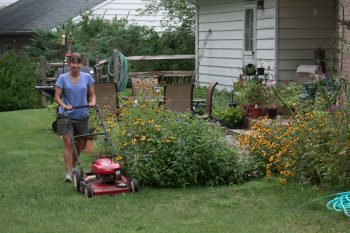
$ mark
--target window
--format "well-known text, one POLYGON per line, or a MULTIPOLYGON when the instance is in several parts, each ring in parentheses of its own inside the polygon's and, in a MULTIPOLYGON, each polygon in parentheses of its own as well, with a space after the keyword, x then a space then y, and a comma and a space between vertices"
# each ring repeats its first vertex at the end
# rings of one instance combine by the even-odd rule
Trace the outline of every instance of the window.
POLYGON ((253 51, 254 49, 254 10, 252 9, 245 9, 245 51, 253 51))

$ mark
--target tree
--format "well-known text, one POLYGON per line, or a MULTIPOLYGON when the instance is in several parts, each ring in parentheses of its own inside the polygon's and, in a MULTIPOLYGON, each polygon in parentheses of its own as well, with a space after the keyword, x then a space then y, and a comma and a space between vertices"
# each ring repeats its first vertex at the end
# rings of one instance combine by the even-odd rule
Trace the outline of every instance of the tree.
POLYGON ((195 14, 196 0, 150 0, 149 4, 147 4, 146 9, 141 11, 142 14, 153 14, 157 13, 161 10, 166 10, 168 17, 166 21, 167 26, 171 26, 179 22, 182 26, 186 27, 190 26, 193 27, 194 23, 195 14))

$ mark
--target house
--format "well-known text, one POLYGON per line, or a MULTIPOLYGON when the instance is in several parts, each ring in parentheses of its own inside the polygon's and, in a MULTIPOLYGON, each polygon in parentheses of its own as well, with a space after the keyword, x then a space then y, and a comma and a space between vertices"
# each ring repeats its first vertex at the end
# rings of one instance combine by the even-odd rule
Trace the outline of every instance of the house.
MULTIPOLYGON (((130 22, 128 23, 133 23, 139 25, 150 27, 159 32, 163 31, 162 22, 165 16, 165 11, 161 11, 154 15, 140 15, 140 10, 145 9, 146 5, 151 1, 149 0, 106 0, 101 3, 93 7, 92 8, 92 15, 102 17, 106 19, 111 19, 116 18, 118 19, 125 18, 130 22)), ((73 18, 73 22, 77 22, 81 19, 80 15, 73 18)))
POLYGON ((27 44, 31 43, 30 40, 33 34, 34 29, 40 28, 43 29, 51 29, 71 18, 77 23, 80 19, 80 14, 83 10, 92 9, 92 14, 98 16, 102 16, 108 19, 117 18, 127 18, 129 22, 152 27, 159 32, 162 28, 161 23, 163 12, 153 16, 138 16, 138 9, 146 6, 148 0, 79 0, 20 0, 16 1, 12 0, 0 0, 2 4, 11 4, 0 10, 0 55, 6 51, 14 48, 18 50, 27 44))
POLYGON ((4 8, 9 5, 17 1, 18 0, 0 0, 0 9, 3 8, 4 8))
MULTIPOLYGON (((295 73, 299 64, 310 65, 315 64, 315 51, 319 48, 325 51, 326 59, 332 56, 330 49, 335 46, 333 38, 340 35, 350 38, 349 33, 340 25, 338 19, 349 17, 350 0, 327 0, 198 0, 196 15, 196 58, 199 64, 197 70, 197 77, 200 83, 206 84, 214 80, 218 81, 221 88, 231 89, 233 82, 237 82, 242 74, 242 68, 249 63, 265 67, 265 72, 278 81, 289 80, 294 80, 295 73), (342 29, 345 33, 340 33, 342 29)), ((350 73, 350 68, 345 63, 350 64, 342 55, 343 62, 341 66, 343 70, 350 73)))
POLYGON ((30 43, 30 40, 36 28, 47 29, 51 29, 62 23, 68 19, 80 14, 80 12, 90 6, 94 6, 102 2, 104 0, 90 0, 89 2, 77 0, 74 1, 70 0, 20 0, 8 6, 0 11, 0 54, 2 54, 9 49, 20 49, 25 45, 30 43))

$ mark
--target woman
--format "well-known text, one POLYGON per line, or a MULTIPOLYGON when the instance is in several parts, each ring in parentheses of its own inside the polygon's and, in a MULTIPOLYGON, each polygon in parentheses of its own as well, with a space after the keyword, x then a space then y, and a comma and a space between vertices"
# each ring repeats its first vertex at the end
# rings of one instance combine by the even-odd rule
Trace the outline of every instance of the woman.
POLYGON ((78 53, 73 53, 69 62, 70 72, 65 73, 60 75, 57 80, 55 86, 55 101, 59 104, 58 132, 63 137, 64 145, 64 162, 66 167, 65 182, 72 182, 72 171, 80 152, 83 148, 85 139, 79 137, 76 142, 77 150, 78 155, 74 156, 74 152, 72 144, 73 143, 69 135, 69 130, 72 132, 72 135, 79 135, 88 134, 88 108, 72 108, 76 106, 88 105, 92 107, 96 105, 96 99, 94 87, 94 81, 91 75, 80 71, 82 64, 82 56, 78 53), (65 109, 69 119, 70 127, 69 129, 65 117, 64 119, 65 109), (87 96, 89 96, 89 104, 88 101, 87 96))

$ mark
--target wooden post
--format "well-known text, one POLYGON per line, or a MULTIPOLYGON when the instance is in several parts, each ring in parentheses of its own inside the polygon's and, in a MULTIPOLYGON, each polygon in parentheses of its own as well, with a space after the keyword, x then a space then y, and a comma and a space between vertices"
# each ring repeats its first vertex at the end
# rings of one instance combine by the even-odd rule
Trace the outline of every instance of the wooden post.
MULTIPOLYGON (((46 84, 46 79, 47 63, 45 57, 43 57, 45 56, 41 57, 42 69, 42 84, 46 84)), ((44 96, 42 96, 42 106, 45 106, 46 102, 46 100, 44 96)))

